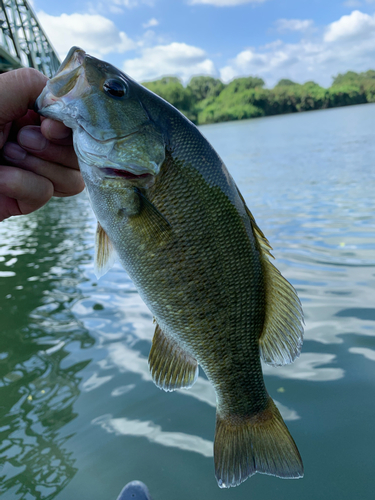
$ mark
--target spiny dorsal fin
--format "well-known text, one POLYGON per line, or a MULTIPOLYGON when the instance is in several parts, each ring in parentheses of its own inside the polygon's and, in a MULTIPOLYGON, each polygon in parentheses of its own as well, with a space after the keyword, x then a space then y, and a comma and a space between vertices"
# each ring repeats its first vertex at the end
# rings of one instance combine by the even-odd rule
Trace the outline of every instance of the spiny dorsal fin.
POLYGON ((199 370, 197 361, 185 351, 173 340, 165 336, 157 323, 148 360, 151 375, 156 385, 160 388, 168 392, 181 388, 189 388, 194 384, 198 377, 199 370))
POLYGON ((116 253, 105 231, 98 221, 95 240, 95 255, 94 270, 95 274, 98 279, 102 276, 114 265, 116 258, 116 253))
POLYGON ((249 216, 254 235, 258 243, 261 253, 265 280, 266 296, 266 310, 264 327, 261 335, 259 339, 260 353, 262 358, 267 364, 274 365, 282 365, 291 363, 295 358, 299 356, 303 340, 303 316, 302 307, 296 292, 292 285, 285 279, 274 265, 269 261, 268 256, 273 257, 270 251, 272 249, 268 241, 256 223, 241 194, 239 194, 245 206, 246 211, 249 216))

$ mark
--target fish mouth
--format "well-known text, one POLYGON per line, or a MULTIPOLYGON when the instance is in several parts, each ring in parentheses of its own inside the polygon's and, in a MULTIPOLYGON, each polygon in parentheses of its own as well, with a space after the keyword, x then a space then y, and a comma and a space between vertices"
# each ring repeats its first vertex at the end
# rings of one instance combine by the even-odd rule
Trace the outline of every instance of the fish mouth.
POLYGON ((86 55, 86 52, 82 49, 78 47, 74 46, 69 51, 66 57, 59 68, 55 75, 55 76, 64 74, 68 73, 82 65, 86 55))
MULTIPOLYGON (((60 98, 64 98, 65 102, 73 99, 77 93, 82 92, 88 86, 85 77, 83 63, 86 56, 86 52, 78 47, 72 47, 61 65, 51 80, 48 80, 44 89, 36 101, 34 110, 48 117, 49 109, 46 113, 47 108, 54 106, 54 108, 58 107, 59 111, 65 107, 66 102, 62 103, 60 98)), ((52 119, 55 117, 51 115, 52 119)))
POLYGON ((101 170, 105 175, 106 178, 116 178, 121 177, 126 179, 127 180, 132 180, 136 181, 137 180, 151 178, 153 174, 149 173, 145 173, 141 174, 138 175, 126 170, 120 169, 111 168, 105 167, 107 168, 101 168, 101 170))

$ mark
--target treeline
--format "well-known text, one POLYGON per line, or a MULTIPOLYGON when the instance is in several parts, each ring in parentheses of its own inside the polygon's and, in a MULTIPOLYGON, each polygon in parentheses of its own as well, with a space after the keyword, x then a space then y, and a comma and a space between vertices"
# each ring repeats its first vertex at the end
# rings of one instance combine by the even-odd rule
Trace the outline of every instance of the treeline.
POLYGON ((287 79, 281 79, 273 89, 264 88, 265 83, 261 78, 249 77, 238 78, 227 84, 208 76, 193 77, 185 88, 177 77, 165 77, 159 80, 142 83, 148 88, 168 101, 181 111, 192 121, 197 124, 203 124, 296 112, 375 102, 375 70, 370 70, 362 73, 348 72, 335 77, 331 88, 324 88, 312 81, 303 84, 299 84, 287 79))

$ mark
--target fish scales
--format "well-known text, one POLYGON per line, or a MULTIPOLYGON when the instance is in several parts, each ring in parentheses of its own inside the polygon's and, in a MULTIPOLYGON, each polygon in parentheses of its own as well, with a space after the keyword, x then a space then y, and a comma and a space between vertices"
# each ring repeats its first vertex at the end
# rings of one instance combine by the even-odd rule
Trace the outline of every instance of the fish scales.
MULTIPOLYGON (((158 184, 148 189, 148 198, 160 211, 176 230, 167 243, 163 240, 155 246, 155 235, 152 231, 142 232, 142 218, 131 219, 122 229, 121 238, 114 243, 115 249, 145 302, 150 306, 164 333, 181 341, 188 352, 195 357, 213 383, 218 394, 230 394, 231 405, 245 407, 249 414, 259 410, 259 404, 263 400, 265 406, 267 399, 266 392, 261 399, 258 394, 253 398, 259 380, 249 374, 260 372, 259 366, 248 363, 248 359, 254 358, 259 362, 259 350, 257 341, 264 323, 264 296, 260 259, 255 260, 250 252, 253 246, 234 207, 217 187, 210 188, 206 183, 199 182, 200 172, 171 157, 163 166, 158 184), (238 380, 226 379, 222 377, 223 370, 231 370, 232 364, 237 366, 238 380), (210 351, 210 362, 206 361, 207 345, 215 339, 215 349, 210 351), (202 210, 202 201, 208 197, 207 209, 202 210), (249 331, 249 338, 241 339, 243 330, 249 331), (222 224, 222 219, 227 219, 230 232, 222 224), (238 252, 245 258, 232 258, 233 254, 238 252), (184 206, 182 219, 178 206, 184 206), (238 342, 242 342, 242 349, 238 347, 238 342), (178 189, 182 183, 185 189, 178 189), (184 175, 180 175, 183 167, 184 175)), ((95 194, 90 193, 94 205, 107 207, 110 202, 106 200, 96 203, 95 194)), ((115 212, 115 220, 107 220, 104 230, 108 231, 117 224, 115 212)), ((219 403, 224 407, 228 402, 228 396, 219 403)), ((113 193, 109 192, 108 197, 113 200, 113 193)), ((99 220, 101 214, 97 208, 99 220)))
MULTIPOLYGON (((171 316, 163 307, 163 299, 157 305, 156 317, 164 332, 183 341, 186 349, 195 357, 213 383, 218 394, 231 394, 232 405, 245 407, 250 414, 260 401, 252 397, 254 390, 253 383, 254 377, 248 376, 250 372, 259 368, 248 363, 249 356, 255 348, 258 361, 259 353, 256 341, 260 334, 263 324, 264 307, 262 307, 263 286, 260 262, 250 258, 251 243, 236 212, 221 191, 216 188, 207 188, 207 184, 199 182, 197 171, 184 165, 184 177, 175 159, 165 178, 166 195, 170 189, 180 195, 175 198, 166 196, 164 205, 158 197, 163 195, 163 183, 150 189, 149 198, 162 212, 174 228, 174 215, 179 204, 189 207, 181 227, 181 237, 177 238, 175 251, 171 253, 176 257, 175 262, 163 266, 163 260, 169 256, 160 255, 160 262, 155 262, 156 267, 163 267, 165 271, 165 281, 171 273, 175 280, 175 289, 158 290, 158 283, 151 293, 152 297, 163 295, 167 303, 173 303, 171 316), (238 381, 222 378, 223 371, 232 372, 232 364, 237 365, 238 381), (186 191, 185 199, 181 199, 179 186, 181 182, 192 188, 186 191), (239 332, 245 329, 254 336, 253 341, 245 338, 239 332), (203 214, 200 202, 209 198, 208 209, 203 214), (248 259, 228 258, 238 251, 248 259), (174 290, 181 292, 182 302, 174 300, 174 290), (192 282, 190 293, 186 293, 186 278, 192 282), (226 231, 221 222, 227 220, 230 232, 226 231), (215 340, 215 348, 209 350, 209 343, 215 340), (182 254, 184 261, 181 267, 179 259, 182 254), (185 335, 183 325, 188 325, 185 335), (206 361, 208 349, 210 362, 206 361), (238 345, 239 341, 243 344, 241 349, 238 345), (245 377, 239 376, 243 370, 245 377), (196 256, 200 257, 198 266, 196 256), (191 203, 192 198, 197 201, 191 203)), ((220 398, 220 403, 223 407, 229 403, 227 398, 220 398)))
POLYGON ((299 353, 302 342, 302 310, 294 289, 268 260, 270 247, 247 207, 238 189, 219 156, 194 125, 170 105, 111 66, 87 55, 80 49, 73 48, 56 75, 47 85, 38 102, 42 114, 62 121, 73 129, 74 144, 93 209, 98 219, 96 265, 99 273, 106 272, 116 254, 155 318, 156 328, 149 358, 150 371, 157 386, 168 391, 192 386, 198 375, 198 365, 202 366, 218 397, 214 454, 216 478, 220 487, 236 486, 256 472, 294 479, 303 475, 303 465, 297 448, 265 387, 260 360, 261 355, 269 364, 284 364, 292 361, 299 353))

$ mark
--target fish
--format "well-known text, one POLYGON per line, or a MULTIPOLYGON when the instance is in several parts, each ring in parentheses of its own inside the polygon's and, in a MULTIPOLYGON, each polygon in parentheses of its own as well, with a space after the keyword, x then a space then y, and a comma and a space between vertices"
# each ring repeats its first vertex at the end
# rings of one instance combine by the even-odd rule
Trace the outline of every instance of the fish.
POLYGON ((296 291, 271 262, 271 246, 256 222, 237 186, 220 157, 194 124, 170 104, 110 64, 91 56, 78 47, 73 47, 53 78, 49 80, 35 104, 41 115, 61 121, 73 130, 73 142, 92 208, 98 221, 95 242, 95 269, 98 277, 104 274, 118 258, 154 317, 155 329, 148 361, 151 374, 156 386, 165 391, 191 387, 197 379, 200 365, 215 390, 217 403, 214 448, 215 477, 220 488, 236 487, 256 472, 283 478, 301 478, 304 473, 302 460, 297 447, 275 404, 265 388, 261 360, 276 367, 290 363, 300 354, 303 338, 303 312, 296 291))

